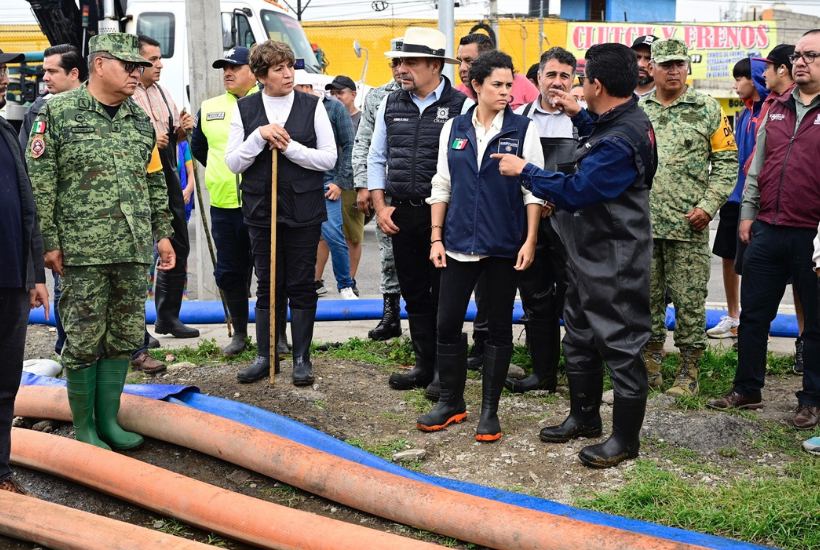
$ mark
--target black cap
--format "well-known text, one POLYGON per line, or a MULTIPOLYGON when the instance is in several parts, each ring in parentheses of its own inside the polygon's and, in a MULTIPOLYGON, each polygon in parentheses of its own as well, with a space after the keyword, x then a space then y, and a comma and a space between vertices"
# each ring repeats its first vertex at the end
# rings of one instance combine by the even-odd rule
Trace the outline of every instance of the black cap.
POLYGON ((792 64, 789 56, 794 54, 795 46, 787 44, 783 44, 776 46, 764 57, 753 57, 752 59, 774 64, 775 67, 779 67, 784 64, 790 73, 792 69, 792 64))
POLYGON ((234 47, 226 52, 223 58, 213 62, 212 66, 217 69, 222 68, 226 65, 240 66, 249 64, 249 49, 244 47, 234 47))
POLYGON ((639 37, 633 41, 631 49, 635 49, 636 47, 643 46, 649 47, 651 49, 652 44, 660 39, 653 35, 645 35, 639 37))
POLYGON ((355 92, 357 90, 355 82, 351 78, 346 76, 341 75, 334 78, 332 82, 326 85, 325 88, 327 90, 335 89, 340 90, 347 88, 355 92))
POLYGON ((25 53, 3 53, 2 49, 0 49, 0 63, 17 63, 25 61, 25 53))

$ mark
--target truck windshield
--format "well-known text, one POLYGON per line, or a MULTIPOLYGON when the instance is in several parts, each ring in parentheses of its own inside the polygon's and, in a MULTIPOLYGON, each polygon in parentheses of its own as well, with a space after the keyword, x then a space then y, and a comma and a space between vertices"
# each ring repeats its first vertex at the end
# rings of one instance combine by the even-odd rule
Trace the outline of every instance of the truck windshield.
POLYGON ((305 68, 308 72, 317 73, 321 73, 321 69, 316 59, 310 44, 297 20, 289 16, 271 11, 265 10, 261 10, 261 16, 262 22, 269 39, 287 43, 292 49, 296 58, 304 58, 305 62, 305 68))

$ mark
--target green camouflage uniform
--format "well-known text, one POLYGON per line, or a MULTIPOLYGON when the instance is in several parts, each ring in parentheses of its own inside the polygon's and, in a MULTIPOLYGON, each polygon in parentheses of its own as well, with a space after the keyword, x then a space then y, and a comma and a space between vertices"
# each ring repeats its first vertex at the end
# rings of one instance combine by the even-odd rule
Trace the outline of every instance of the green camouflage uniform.
MULTIPOLYGON (((669 288, 676 312, 675 343, 680 348, 705 349, 707 341, 705 332, 706 320, 705 307, 710 273, 709 228, 699 232, 693 229, 684 215, 696 207, 705 211, 712 219, 731 194, 735 186, 738 166, 737 149, 729 122, 717 101, 688 87, 685 92, 666 108, 659 102, 656 90, 641 100, 640 104, 653 124, 657 141, 659 165, 650 194, 650 208, 654 242, 650 304, 653 322, 652 342, 665 342, 667 330, 665 323, 665 292, 669 288)), ((652 57, 657 63, 687 58, 685 45, 678 39, 657 41, 652 47, 652 57)))
MULTIPOLYGON (((387 84, 371 90, 365 97, 362 109, 362 114, 354 144, 352 161, 354 173, 354 189, 362 188, 367 189, 367 159, 378 110, 381 101, 394 90, 398 89, 398 84, 393 80, 387 84)), ((376 235, 381 257, 381 272, 380 293, 385 294, 400 294, 400 289, 395 267, 391 237, 383 233, 376 223, 376 235)), ((392 199, 385 194, 385 202, 389 207, 392 199)))
MULTIPOLYGON (((75 90, 59 94, 46 103, 35 121, 27 153, 27 158, 46 251, 62 250, 64 262, 60 308, 67 339, 61 358, 66 369, 81 369, 101 358, 126 359, 142 345, 145 321, 144 307, 148 268, 153 259, 153 241, 171 236, 170 218, 165 181, 161 170, 148 175, 147 169, 155 144, 155 132, 148 115, 130 98, 121 104, 113 120, 84 85, 75 90)), ((119 59, 129 59, 127 51, 137 51, 136 35, 101 35, 96 42, 97 51, 118 52, 119 59)))

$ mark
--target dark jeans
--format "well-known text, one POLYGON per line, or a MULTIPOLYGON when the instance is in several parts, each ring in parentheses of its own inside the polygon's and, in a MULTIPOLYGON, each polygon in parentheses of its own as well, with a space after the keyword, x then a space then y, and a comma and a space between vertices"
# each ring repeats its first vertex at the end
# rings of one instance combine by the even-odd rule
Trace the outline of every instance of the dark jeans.
MULTIPOLYGON (((294 228, 281 224, 277 224, 276 269, 276 304, 282 306, 286 297, 289 301, 291 309, 311 310, 316 308, 318 297, 315 290, 314 279, 318 245, 321 232, 321 224, 294 228)), ((248 226, 258 284, 257 289, 257 309, 270 309, 270 285, 271 227, 248 226)))
POLYGON ((489 257, 478 261, 460 262, 447 256, 447 267, 441 269, 439 304, 437 323, 438 343, 453 345, 459 344, 465 316, 473 288, 480 275, 483 275, 487 285, 492 291, 487 293, 482 304, 486 309, 489 335, 488 343, 499 347, 512 345, 512 315, 518 278, 518 273, 514 268, 516 259, 508 258, 489 257))
POLYGON ((226 291, 230 291, 247 286, 253 266, 253 258, 248 230, 243 219, 241 208, 227 209, 211 206, 211 228, 217 259, 214 274, 217 286, 226 291))
MULTIPOLYGON (((435 316, 438 310, 439 284, 440 274, 429 259, 430 255, 431 214, 429 205, 414 206, 394 198, 392 204, 396 207, 392 215, 392 221, 401 230, 392 237, 393 247, 396 269, 402 296, 405 301, 405 308, 408 314, 429 315, 435 316)), ((472 291, 472 286, 468 289, 472 291)))
POLYGON ((752 238, 745 252, 741 285, 741 314, 738 332, 738 367, 734 382, 734 391, 750 397, 760 397, 764 385, 767 353, 767 335, 790 276, 804 309, 805 326, 802 334, 804 359, 803 390, 796 393, 800 405, 820 406, 820 323, 818 319, 818 278, 813 268, 813 240, 818 230, 770 225, 758 220, 752 224, 752 238))
POLYGON ((0 288, 0 356, 2 360, 0 364, 0 482, 12 475, 9 465, 12 421, 14 416, 14 403, 21 380, 27 327, 30 308, 29 295, 24 289, 14 289, 0 288))
POLYGON ((53 311, 57 332, 57 340, 55 344, 55 351, 58 355, 61 354, 66 339, 66 335, 61 320, 59 306, 59 302, 62 292, 60 285, 60 277, 56 272, 52 272, 54 282, 53 305, 53 311))

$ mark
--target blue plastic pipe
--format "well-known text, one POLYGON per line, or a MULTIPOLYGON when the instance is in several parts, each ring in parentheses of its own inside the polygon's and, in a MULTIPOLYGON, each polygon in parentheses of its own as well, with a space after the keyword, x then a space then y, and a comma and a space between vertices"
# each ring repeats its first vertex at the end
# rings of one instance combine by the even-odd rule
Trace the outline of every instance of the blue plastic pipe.
MULTIPOLYGON (((383 308, 383 301, 375 299, 363 299, 359 300, 318 300, 316 321, 336 321, 377 320, 382 318, 383 308)), ((181 305, 180 320, 185 324, 219 324, 224 322, 224 311, 220 301, 186 301, 181 305)), ((770 335, 777 337, 791 337, 796 338, 799 334, 795 315, 778 314, 771 325, 770 335)), ((31 310, 29 324, 55 325, 53 315, 49 321, 45 320, 43 307, 31 310)), ((720 317, 726 314, 724 310, 707 310, 707 329, 712 328, 720 322, 720 317)), ((147 301, 145 307, 147 324, 153 324, 157 318, 153 301, 147 301)), ((513 322, 517 324, 524 313, 521 303, 516 300, 513 312, 513 322)), ((473 322, 476 311, 475 301, 470 301, 464 321, 473 322)), ((667 307, 666 323, 668 328, 674 330, 674 308, 667 307)), ((255 323, 254 300, 250 306, 250 321, 255 323)), ((406 319, 406 312, 402 308, 401 317, 406 319)))

